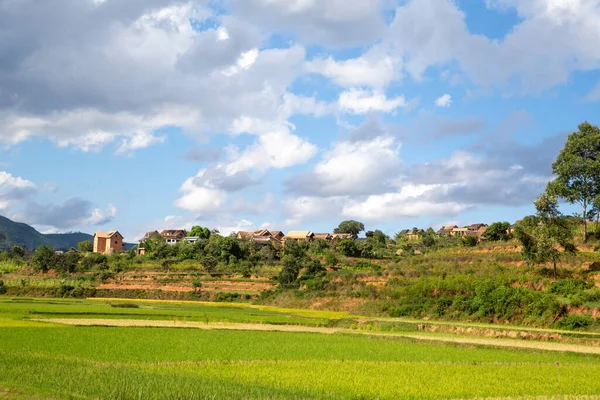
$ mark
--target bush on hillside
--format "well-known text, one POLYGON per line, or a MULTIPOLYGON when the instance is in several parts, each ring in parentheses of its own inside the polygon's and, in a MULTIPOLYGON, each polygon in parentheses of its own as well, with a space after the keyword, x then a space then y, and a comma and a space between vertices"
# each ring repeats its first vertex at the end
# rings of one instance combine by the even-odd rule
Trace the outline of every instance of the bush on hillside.
POLYGON ((570 330, 582 330, 590 326, 594 323, 594 319, 588 315, 569 315, 557 321, 556 326, 561 329, 570 330))
POLYGON ((345 239, 346 240, 341 240, 336 246, 336 248, 339 252, 345 256, 350 257, 357 257, 360 253, 355 240, 345 239))
POLYGON ((290 255, 285 255, 282 260, 282 268, 278 278, 280 285, 284 286, 289 286, 293 284, 297 280, 300 270, 300 264, 298 259, 290 255))
POLYGON ((584 280, 580 279, 566 278, 568 279, 562 279, 552 283, 549 289, 550 292, 564 296, 569 297, 592 287, 593 285, 584 280))
POLYGON ((41 245, 35 250, 34 254, 31 259, 31 265, 36 269, 40 271, 45 272, 54 267, 56 259, 56 255, 53 249, 46 245, 41 245))

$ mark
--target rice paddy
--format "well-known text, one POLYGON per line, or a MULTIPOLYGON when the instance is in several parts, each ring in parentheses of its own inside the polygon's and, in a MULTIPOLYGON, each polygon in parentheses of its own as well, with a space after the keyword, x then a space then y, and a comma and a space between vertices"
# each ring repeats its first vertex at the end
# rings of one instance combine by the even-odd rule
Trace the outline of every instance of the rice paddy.
POLYGON ((417 334, 354 334, 342 329, 335 333, 296 332, 223 329, 180 329, 175 327, 77 326, 37 321, 63 318, 116 321, 188 321, 192 323, 255 324, 322 329, 353 317, 344 313, 292 310, 244 305, 173 302, 133 302, 137 307, 125 307, 116 299, 103 301, 0 298, 0 398, 15 399, 204 399, 257 398, 280 399, 433 399, 506 398, 600 398, 600 356, 592 354, 485 346, 469 343, 446 343, 436 340, 420 341, 417 334))

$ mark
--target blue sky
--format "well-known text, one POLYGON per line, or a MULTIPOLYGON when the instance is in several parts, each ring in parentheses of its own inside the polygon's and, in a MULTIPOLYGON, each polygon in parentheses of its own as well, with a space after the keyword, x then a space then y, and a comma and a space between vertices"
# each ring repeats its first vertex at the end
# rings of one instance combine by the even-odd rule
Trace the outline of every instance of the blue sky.
POLYGON ((568 134, 585 120, 597 125, 600 108, 600 24, 600 0, 403 0, 264 0, 178 1, 56 0, 51 4, 0 0, 0 156, 0 214, 48 232, 118 230, 131 242, 150 229, 185 228, 198 224, 228 232, 261 228, 330 231, 343 219, 359 219, 370 229, 381 229, 390 235, 404 228, 515 220, 533 211, 531 204, 551 177, 551 165, 568 134))

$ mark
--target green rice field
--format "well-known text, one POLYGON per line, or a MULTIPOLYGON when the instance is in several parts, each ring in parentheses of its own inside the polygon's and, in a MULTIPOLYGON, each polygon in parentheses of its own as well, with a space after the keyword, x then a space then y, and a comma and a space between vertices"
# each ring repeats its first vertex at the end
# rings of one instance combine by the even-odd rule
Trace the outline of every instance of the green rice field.
POLYGON ((70 318, 135 319, 264 324, 315 327, 324 327, 352 317, 343 313, 279 309, 246 305, 169 302, 136 302, 127 307, 115 300, 96 301, 87 300, 13 299, 0 297, 0 399, 214 399, 422 399, 519 398, 600 398, 600 355, 503 348, 424 341, 398 336, 375 336, 346 333, 330 333, 137 327, 74 326, 43 322, 36 319, 70 318))

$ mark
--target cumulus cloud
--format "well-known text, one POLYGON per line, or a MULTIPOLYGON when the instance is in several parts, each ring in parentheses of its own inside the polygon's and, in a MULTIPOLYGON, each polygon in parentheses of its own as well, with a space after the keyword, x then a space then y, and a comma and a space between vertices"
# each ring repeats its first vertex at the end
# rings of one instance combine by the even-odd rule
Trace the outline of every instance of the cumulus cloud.
POLYGON ((10 205, 22 200, 36 190, 36 185, 32 182, 20 177, 16 177, 5 171, 0 171, 0 211, 8 209, 10 205))
POLYGON ((225 191, 220 189, 207 187, 202 184, 196 184, 196 178, 202 180, 207 169, 203 169, 194 177, 188 178, 179 189, 183 196, 175 201, 174 205, 177 207, 188 211, 199 212, 213 212, 218 210, 224 203, 227 198, 227 195, 225 191))
POLYGON ((15 214, 14 219, 36 226, 49 227, 60 229, 66 229, 74 227, 85 227, 105 225, 113 221, 117 213, 117 208, 110 204, 104 209, 94 207, 91 202, 78 198, 72 198, 59 205, 45 204, 40 204, 36 202, 27 202, 23 210, 15 214))
POLYGON ((572 72, 596 69, 600 67, 600 49, 595 44, 600 33, 600 27, 596 22, 600 17, 600 5, 597 1, 583 0, 568 1, 540 0, 523 1, 511 0, 496 0, 486 2, 491 7, 515 8, 521 20, 502 40, 493 40, 482 35, 470 33, 465 21, 465 14, 453 0, 411 0, 396 9, 396 13, 384 42, 389 46, 392 55, 405 57, 405 69, 413 78, 420 80, 427 69, 435 65, 449 65, 456 63, 472 82, 478 85, 493 87, 505 92, 538 92, 566 82, 572 72))
POLYGON ((117 153, 129 153, 135 150, 145 148, 158 143, 164 143, 167 137, 163 136, 156 136, 146 132, 137 132, 131 137, 123 140, 120 147, 118 148, 117 153))
POLYGON ((392 218, 413 218, 426 216, 430 217, 454 215, 470 207, 467 203, 463 203, 456 201, 437 201, 434 199, 428 199, 430 192, 435 191, 439 187, 436 185, 416 185, 411 184, 404 186, 399 192, 380 194, 382 195, 372 195, 361 201, 351 201, 342 209, 342 215, 349 218, 360 218, 372 221, 381 221, 392 218))
POLYGON ((325 197, 374 193, 382 190, 388 186, 390 182, 396 179, 401 163, 399 156, 400 147, 391 136, 379 136, 372 139, 359 141, 342 141, 335 144, 331 150, 325 154, 322 159, 314 168, 312 172, 301 174, 287 181, 288 190, 294 193, 325 197))
POLYGON ((407 104, 403 96, 399 96, 394 98, 388 98, 385 93, 358 89, 351 89, 341 93, 338 100, 339 107, 342 111, 353 114, 364 114, 375 111, 386 112, 391 112, 399 108, 407 106, 407 104))
POLYGON ((380 89, 386 87, 389 83, 398 78, 400 68, 394 60, 389 55, 372 53, 357 58, 337 61, 332 57, 316 59, 306 64, 308 72, 318 73, 329 78, 339 86, 347 88, 352 88, 365 86, 380 89))
POLYGON ((451 95, 447 94, 444 94, 435 100, 435 105, 439 107, 450 107, 451 103, 452 105, 452 100, 451 95))
POLYGON ((356 0, 244 0, 234 0, 234 13, 240 15, 261 26, 296 35, 300 41, 312 44, 324 44, 330 46, 352 46, 369 43, 379 38, 385 29, 385 23, 382 11, 383 2, 379 0, 368 1, 356 0))

